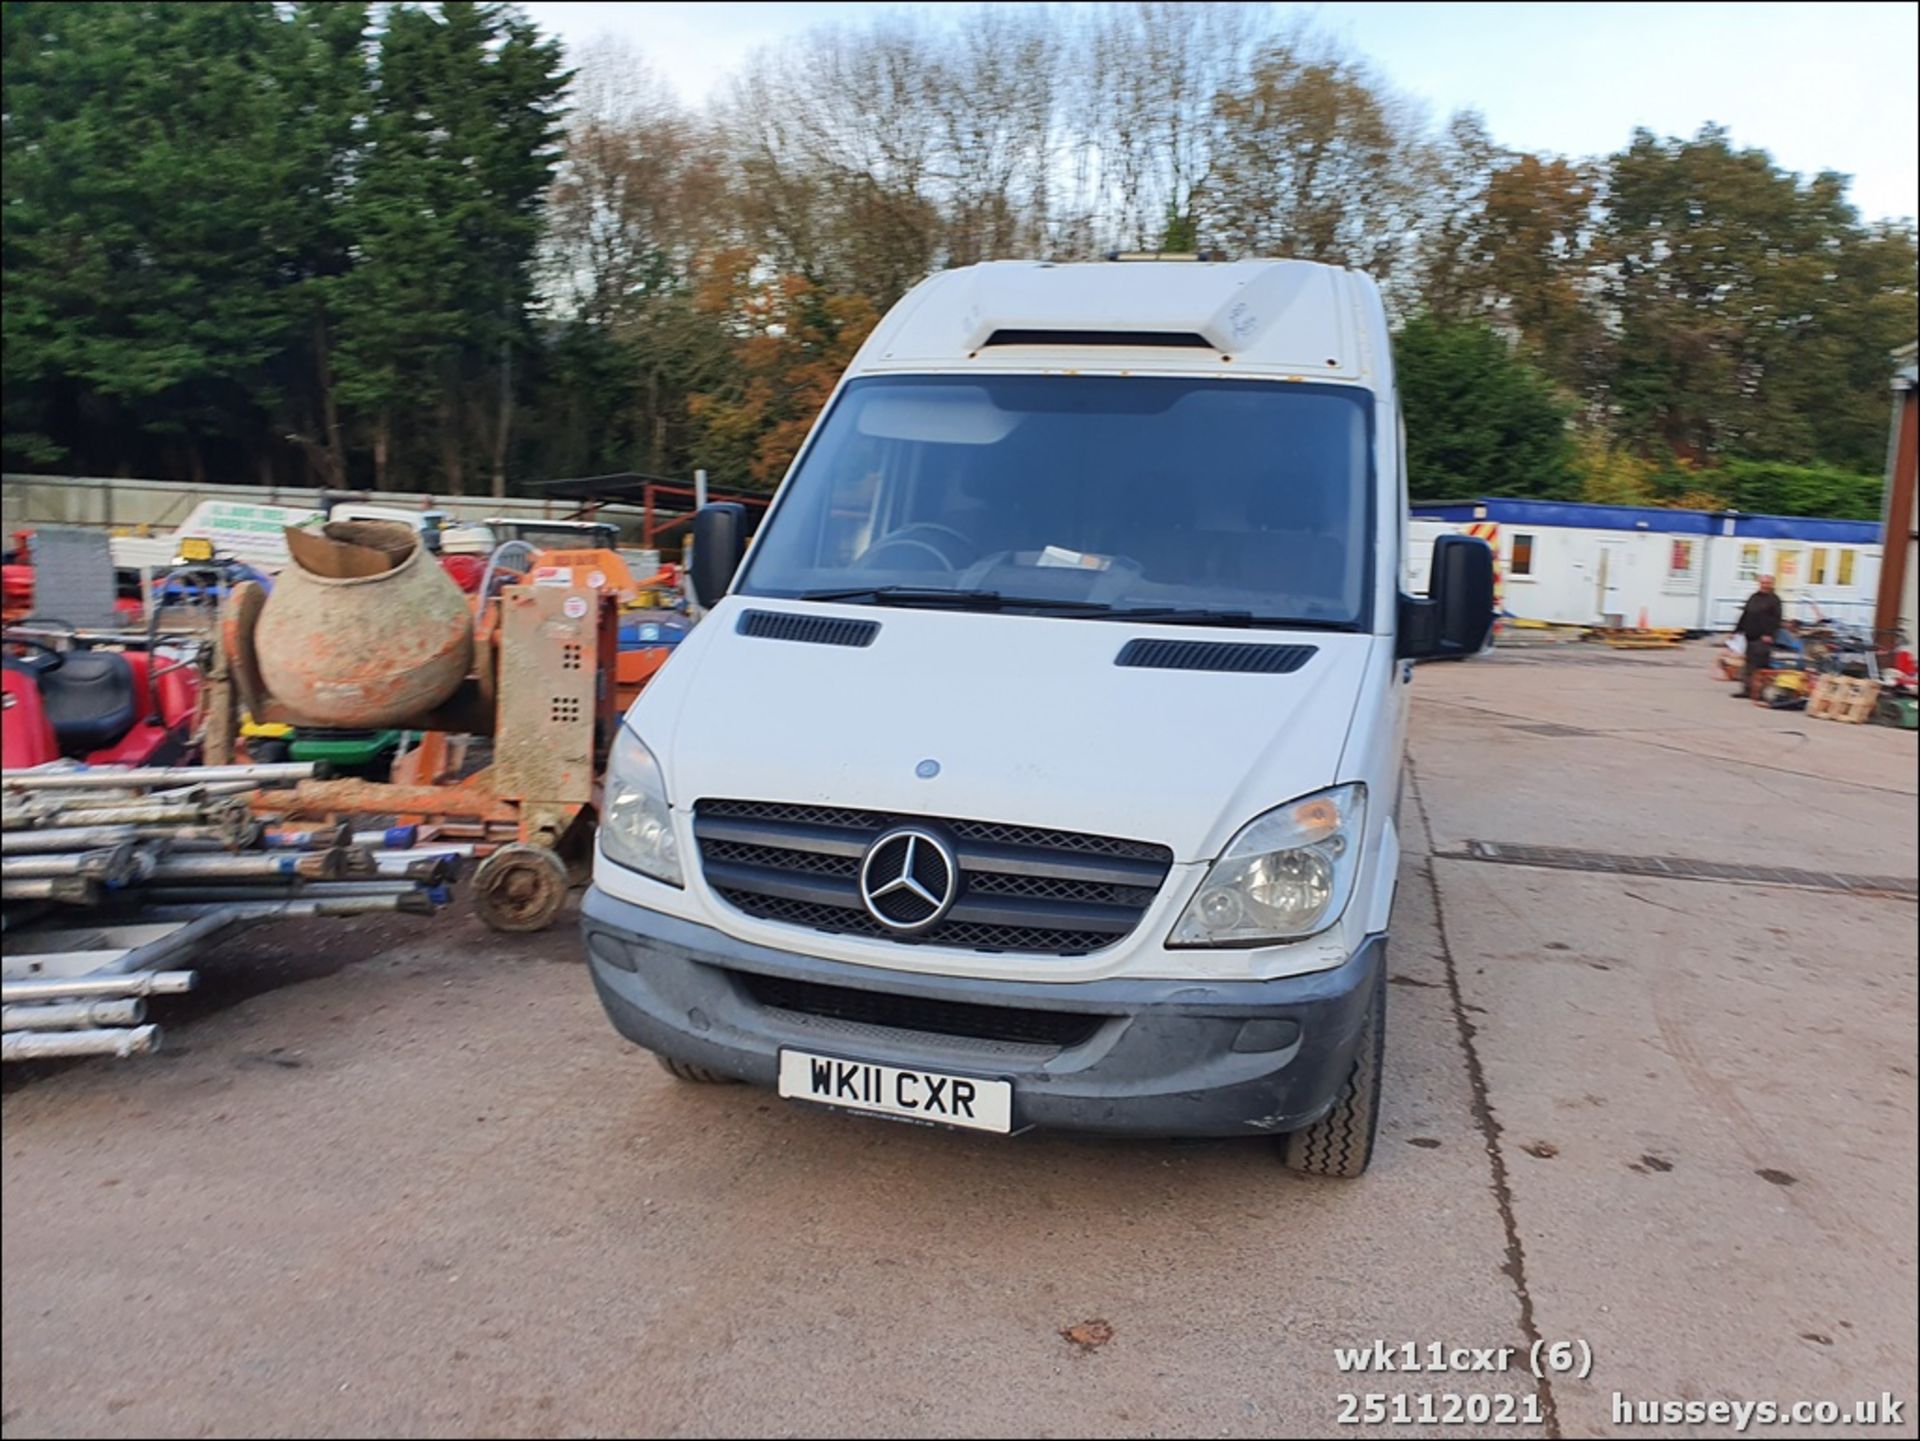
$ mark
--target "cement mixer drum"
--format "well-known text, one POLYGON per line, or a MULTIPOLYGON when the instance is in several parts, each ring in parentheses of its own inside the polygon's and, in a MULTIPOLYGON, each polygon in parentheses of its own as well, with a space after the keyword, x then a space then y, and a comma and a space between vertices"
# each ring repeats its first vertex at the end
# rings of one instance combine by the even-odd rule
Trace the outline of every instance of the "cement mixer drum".
POLYGON ((472 669, 473 622, 466 597, 405 524, 339 521, 315 531, 288 531, 291 562, 277 576, 254 631, 253 648, 264 689, 305 725, 378 729, 411 721, 449 699, 472 669))

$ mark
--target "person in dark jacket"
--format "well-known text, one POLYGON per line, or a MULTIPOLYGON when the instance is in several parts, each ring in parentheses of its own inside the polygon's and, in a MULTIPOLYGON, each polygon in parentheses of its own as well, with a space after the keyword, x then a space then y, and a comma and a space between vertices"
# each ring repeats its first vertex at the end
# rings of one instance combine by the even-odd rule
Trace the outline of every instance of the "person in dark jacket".
POLYGON ((1774 641, 1782 625, 1783 615, 1782 603, 1774 588, 1774 577, 1762 574, 1758 579, 1758 589, 1747 600, 1735 628, 1746 640, 1745 661, 1741 687, 1734 695, 1752 700, 1756 694, 1758 672, 1770 667, 1774 641))

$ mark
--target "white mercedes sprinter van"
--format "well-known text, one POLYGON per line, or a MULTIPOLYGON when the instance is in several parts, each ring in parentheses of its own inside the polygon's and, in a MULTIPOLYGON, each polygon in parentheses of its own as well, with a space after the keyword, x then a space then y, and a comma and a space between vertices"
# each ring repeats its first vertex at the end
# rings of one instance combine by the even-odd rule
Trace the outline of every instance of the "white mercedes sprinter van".
POLYGON ((1384 1041, 1385 949, 1401 843, 1402 753, 1412 660, 1478 652, 1492 625, 1492 560, 1482 541, 1441 537, 1427 599, 1401 594, 1407 511, 1402 427, 1381 297, 1365 275, 1303 262, 994 263, 935 275, 897 304, 854 358, 748 548, 738 507, 711 506, 697 518, 692 580, 711 610, 628 713, 611 755, 584 933, 594 984, 614 1025, 686 1081, 747 1080, 819 1106, 1005 1133, 1041 1126, 1160 1135, 1271 1135, 1296 1170, 1355 1176, 1373 1149, 1384 1041))

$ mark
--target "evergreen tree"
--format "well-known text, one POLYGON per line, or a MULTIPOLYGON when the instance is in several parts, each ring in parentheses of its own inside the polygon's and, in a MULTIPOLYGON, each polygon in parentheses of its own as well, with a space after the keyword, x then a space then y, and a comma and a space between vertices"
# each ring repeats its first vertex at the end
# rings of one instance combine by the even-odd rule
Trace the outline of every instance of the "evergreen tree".
MULTIPOLYGON (((501 5, 446 4, 438 15, 416 5, 392 8, 379 41, 376 76, 358 173, 345 207, 344 225, 357 260, 331 289, 340 335, 337 385, 342 402, 364 418, 377 486, 390 483, 396 434, 423 435, 410 421, 429 420, 437 440, 438 463, 430 488, 462 493, 474 444, 468 428, 469 393, 523 337, 529 263, 539 235, 539 208, 556 160, 557 102, 566 81, 557 50, 501 5)), ((409 471, 432 465, 418 445, 409 471)))
POLYGON ((283 137, 292 125, 292 98, 269 79, 280 23, 271 4, 13 4, 5 9, 4 342, 9 450, 43 462, 61 451, 39 426, 13 430, 22 409, 65 416, 68 426, 123 428, 122 463, 171 461, 197 480, 248 480, 253 476, 207 465, 210 452, 231 458, 256 444, 275 399, 265 370, 289 338, 289 259, 300 243, 283 137))
POLYGON ((1556 396, 1548 380, 1485 324, 1415 317, 1396 338, 1394 355, 1407 432, 1409 488, 1414 499, 1454 499, 1494 496, 1572 497, 1578 488, 1572 466, 1572 442, 1567 427, 1568 407, 1556 396))

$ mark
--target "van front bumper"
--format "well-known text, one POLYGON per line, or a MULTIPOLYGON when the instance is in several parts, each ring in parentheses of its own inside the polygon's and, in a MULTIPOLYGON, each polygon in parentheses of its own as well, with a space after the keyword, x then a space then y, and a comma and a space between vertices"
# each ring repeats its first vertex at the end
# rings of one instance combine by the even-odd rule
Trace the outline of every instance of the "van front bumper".
POLYGON ((937 976, 843 963, 739 941, 713 928, 661 914, 612 897, 595 887, 582 904, 583 931, 594 985, 614 1027, 628 1039, 661 1055, 761 1086, 775 1087, 782 1048, 1012 1082, 1015 1131, 1033 1127, 1170 1136, 1277 1134, 1308 1126, 1328 1110, 1351 1067, 1368 1004, 1385 964, 1385 935, 1371 936, 1342 966, 1305 975, 1248 981, 1128 980, 1058 983, 937 976), (946 1034, 912 1024, 917 1017, 930 1025, 1009 1032, 996 1036, 946 1034), (1011 1022, 972 1027, 983 1014, 1011 1022))

